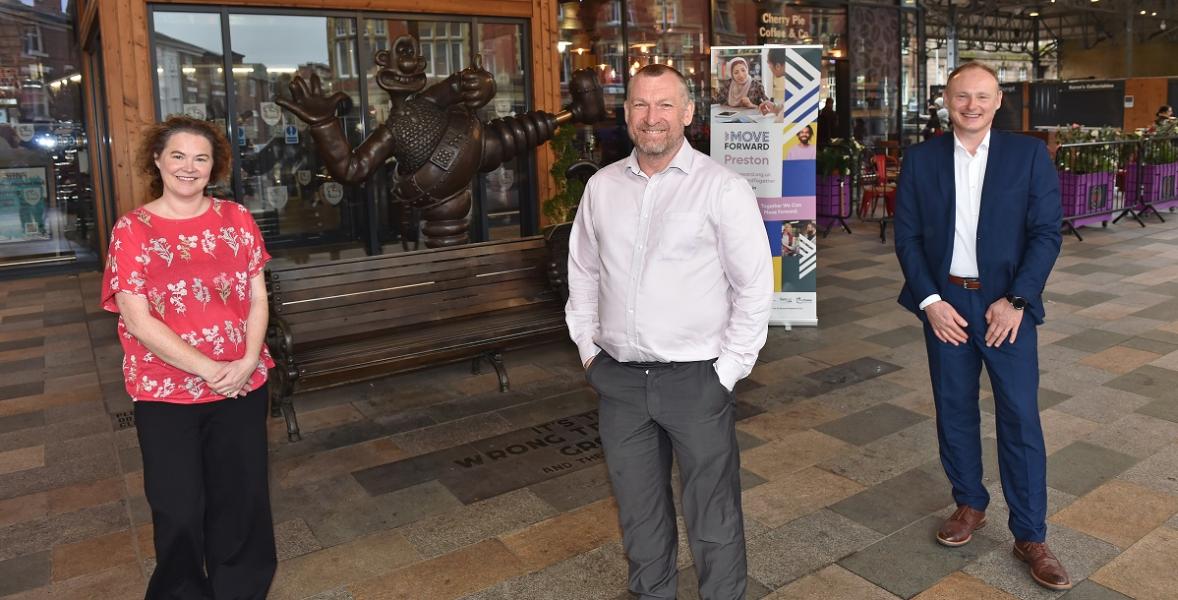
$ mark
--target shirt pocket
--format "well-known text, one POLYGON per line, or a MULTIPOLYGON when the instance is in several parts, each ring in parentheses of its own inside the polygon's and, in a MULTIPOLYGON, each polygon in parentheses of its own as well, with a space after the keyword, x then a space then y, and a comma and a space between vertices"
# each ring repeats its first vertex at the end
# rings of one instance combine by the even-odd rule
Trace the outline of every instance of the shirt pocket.
POLYGON ((663 215, 659 237, 657 241, 660 257, 670 260, 687 260, 696 254, 702 242, 702 231, 706 216, 697 213, 689 212, 668 212, 663 215))

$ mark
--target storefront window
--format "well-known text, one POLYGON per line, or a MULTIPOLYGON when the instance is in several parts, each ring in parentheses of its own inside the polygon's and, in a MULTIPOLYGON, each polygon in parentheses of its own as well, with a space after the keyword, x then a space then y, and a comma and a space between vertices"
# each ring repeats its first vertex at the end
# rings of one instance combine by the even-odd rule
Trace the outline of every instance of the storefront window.
POLYGON ((596 69, 603 89, 607 111, 611 111, 613 117, 602 121, 591 127, 580 127, 578 143, 582 153, 605 165, 629 154, 631 146, 624 127, 624 109, 626 74, 628 67, 623 34, 623 6, 621 0, 606 0, 594 2, 558 3, 558 27, 560 34, 558 50, 561 61, 562 102, 569 103, 568 84, 573 71, 588 68, 596 69))
MULTIPOLYGON (((496 83, 496 97, 479 111, 481 119, 485 122, 527 112, 530 106, 526 77, 523 26, 515 23, 479 23, 478 28, 478 45, 483 67, 493 75, 496 83)), ((481 215, 483 221, 480 226, 486 240, 492 240, 519 237, 531 225, 532 215, 526 211, 531 205, 527 155, 515 157, 489 173, 481 173, 478 177, 476 198, 482 207, 474 213, 481 215)), ((550 111, 556 107, 544 107, 550 111)))
POLYGON ((842 137, 850 133, 845 123, 850 114, 848 109, 850 81, 846 64, 848 54, 847 39, 847 9, 843 7, 815 6, 800 5, 795 2, 782 0, 713 0, 713 42, 717 45, 757 45, 772 44, 795 45, 821 45, 823 49, 819 96, 819 102, 824 103, 826 98, 833 98, 839 117, 833 137, 842 137))
POLYGON ((917 29, 918 20, 916 11, 901 11, 901 24, 902 28, 900 42, 901 73, 900 100, 902 124, 902 142, 905 146, 922 140, 921 130, 928 121, 928 112, 925 92, 928 83, 924 81, 923 65, 920 59, 920 42, 917 29))
POLYGON ((37 3, 33 6, 10 2, 0 14, 0 37, 13 42, 0 45, 0 268, 96 261, 95 204, 91 182, 91 146, 86 138, 82 97, 81 55, 77 46, 72 16, 63 11, 61 3, 37 3))
POLYGON ((709 6, 706 0, 655 0, 651 2, 628 2, 627 47, 626 67, 630 76, 641 67, 654 63, 664 64, 675 67, 686 77, 697 104, 694 121, 686 131, 687 139, 698 149, 708 152, 706 120, 710 77, 710 56, 707 50, 707 21, 709 6))
POLYGON ((232 47, 234 96, 234 143, 238 149, 241 180, 239 199, 252 211, 269 243, 303 245, 311 241, 359 241, 363 235, 363 191, 361 185, 345 185, 331 180, 304 122, 274 103, 280 97, 289 97, 289 84, 296 74, 306 80, 317 77, 326 95, 342 90, 351 97, 352 108, 340 118, 352 144, 360 143, 361 131, 355 19, 334 17, 229 14, 229 30, 232 47))
MULTIPOLYGON (((224 71, 225 64, 220 16, 212 13, 156 13, 153 19, 155 55, 160 117, 182 114, 198 119, 215 121, 228 133, 227 119, 228 110, 224 71)), ((221 197, 233 197, 232 182, 210 189, 213 195, 221 197)))
MULTIPOLYGON (((223 121, 237 152, 234 184, 227 194, 249 207, 272 249, 299 248, 326 243, 363 254, 419 249, 420 214, 395 202, 390 193, 396 182, 396 161, 392 158, 361 184, 342 184, 331 179, 303 122, 277 105, 278 98, 289 97, 289 85, 296 75, 308 81, 315 75, 325 95, 343 91, 351 100, 340 119, 353 149, 388 121, 390 98, 376 83, 375 53, 390 50, 395 39, 406 34, 418 39, 430 85, 474 64, 476 52, 497 83, 497 97, 479 112, 484 121, 531 109, 525 74, 526 31, 521 21, 481 22, 471 18, 436 20, 387 19, 362 13, 332 12, 320 15, 243 14, 227 8, 202 12, 176 12, 160 7, 153 12, 155 57, 158 63, 160 113, 185 112, 223 121), (229 41, 230 76, 226 78, 221 29, 229 41), (231 80, 231 94, 223 93, 231 80)), ((472 184, 471 240, 480 241, 531 234, 534 228, 530 154, 513 159, 499 169, 479 176, 472 184)))
POLYGON ((851 115, 853 136, 869 146, 881 146, 885 142, 898 143, 899 128, 900 52, 899 10, 894 8, 852 5, 850 14, 851 66, 851 115))

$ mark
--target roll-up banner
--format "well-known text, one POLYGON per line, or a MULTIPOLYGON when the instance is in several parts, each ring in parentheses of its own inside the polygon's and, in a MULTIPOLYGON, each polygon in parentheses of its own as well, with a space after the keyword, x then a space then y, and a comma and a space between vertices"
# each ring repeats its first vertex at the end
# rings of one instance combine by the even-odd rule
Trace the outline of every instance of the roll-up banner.
POLYGON ((817 325, 816 300, 817 237, 815 195, 816 173, 816 120, 819 108, 821 46, 791 46, 769 45, 713 47, 711 51, 713 95, 710 114, 712 159, 745 177, 756 193, 773 255, 775 292, 770 324, 780 326, 817 325))

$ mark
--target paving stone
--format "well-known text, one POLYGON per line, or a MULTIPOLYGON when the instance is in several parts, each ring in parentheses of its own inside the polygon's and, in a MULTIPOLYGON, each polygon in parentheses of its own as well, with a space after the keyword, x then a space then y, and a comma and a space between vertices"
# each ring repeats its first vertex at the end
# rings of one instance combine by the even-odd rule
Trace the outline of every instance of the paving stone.
POLYGON ((1130 337, 1126 334, 1093 329, 1089 329, 1059 341, 1054 344, 1087 353, 1098 352, 1114 346, 1130 337))
POLYGON ((853 598, 857 600, 896 600, 896 596, 837 565, 831 565, 792 582, 766 597, 766 600, 829 600, 847 598, 853 598))
MULTIPOLYGON (((897 382, 885 375, 879 378, 823 392, 815 398, 830 408, 848 414, 856 413, 877 405, 885 403, 890 403, 911 393, 914 388, 910 387, 903 381, 897 382)), ((926 378, 922 375, 917 378, 922 386, 926 383, 926 378)), ((892 374, 897 375, 900 371, 892 374)), ((926 389, 922 387, 916 389, 926 389)))
POLYGON ((1061 596, 1062 600, 1134 600, 1127 596, 1098 584, 1089 579, 1080 582, 1073 587, 1073 589, 1061 596))
POLYGON ((863 445, 913 425, 929 417, 886 403, 877 405, 839 419, 817 426, 815 430, 856 445, 863 445))
POLYGON ((305 519, 316 537, 325 547, 343 543, 379 531, 394 528, 413 523, 429 516, 460 507, 461 503, 447 490, 435 481, 372 497, 362 495, 344 500, 334 502, 313 513, 304 513, 305 519))
POLYGON ((1120 345, 1161 355, 1168 354, 1178 349, 1178 344, 1173 344, 1142 337, 1133 337, 1121 342, 1120 345))
POLYGON ((4 434, 10 432, 25 429, 43 426, 45 423, 45 416, 43 411, 35 411, 4 416, 0 416, 0 434, 4 434))
POLYGON ((881 538, 880 534, 828 510, 821 510, 748 540, 748 564, 749 574, 758 581, 775 589, 870 545, 881 538))
MULTIPOLYGON (((1012 544, 1004 543, 962 570, 966 573, 1019 598, 1059 598, 1066 592, 1051 591, 1041 587, 1030 577, 1027 565, 1013 556, 1012 544)), ((1084 580, 1119 553, 1119 549, 1103 541, 1065 527, 1048 523, 1047 541, 1054 554, 1059 558, 1074 583, 1084 580)))
POLYGON ((864 485, 874 485, 894 477, 908 470, 924 464, 938 455, 938 443, 935 422, 927 420, 859 447, 850 449, 835 457, 819 463, 820 467, 864 485))
POLYGON ((1166 420, 1174 423, 1178 423, 1178 402, 1172 398, 1156 400, 1141 407, 1136 411, 1144 415, 1166 420))
POLYGON ((87 539, 127 529, 130 527, 124 501, 119 501, 64 514, 52 514, 40 519, 22 522, 0 530, 0 561, 48 550, 58 545, 75 543, 87 539))
POLYGON ((898 596, 908 598, 931 586, 944 577, 976 560, 996 547, 997 543, 978 535, 969 544, 956 548, 947 548, 935 542, 935 533, 943 521, 935 516, 928 516, 868 547, 839 561, 839 565, 898 596))
POLYGON ((608 498, 572 511, 562 513, 518 531, 498 537, 506 547, 521 561, 526 572, 536 571, 561 561, 592 550, 608 542, 621 539, 622 534, 619 523, 616 501, 608 498))
MULTIPOLYGON (((1111 389, 1101 386, 1090 391, 1076 395, 1055 405, 1056 410, 1068 413, 1098 423, 1111 423, 1143 407, 1151 402, 1150 398, 1129 392, 1111 389)), ((1178 418, 1178 410, 1174 415, 1178 418)))
POLYGON ((322 549, 321 545, 303 519, 293 519, 274 524, 274 529, 278 560, 282 561, 322 549))
POLYGON ((1136 458, 1116 451, 1083 442, 1076 442, 1048 456, 1047 477, 1049 486, 1076 496, 1083 495, 1128 469, 1138 462, 1136 458))
POLYGON ((871 379, 900 369, 899 366, 871 358, 867 357, 853 360, 847 363, 839 365, 823 370, 807 374, 809 378, 828 384, 833 387, 840 387, 850 385, 871 379))
POLYGON ((1141 461, 1117 477, 1121 479, 1173 495, 1178 496, 1178 444, 1173 444, 1164 448, 1151 456, 1141 461))
MULTIPOLYGON (((701 600, 699 589, 698 575, 695 567, 693 566, 678 571, 678 586, 676 600, 701 600)), ((744 600, 758 600, 766 597, 770 594, 771 590, 750 576, 747 582, 747 587, 744 600)))
POLYGON ((913 469, 898 476, 864 490, 830 506, 830 510, 885 535, 891 534, 928 515, 953 503, 951 490, 943 478, 939 478, 924 469, 913 469))
POLYGON ((924 337, 923 331, 921 327, 913 326, 904 326, 865 338, 866 341, 890 348, 895 348, 899 346, 918 341, 923 341, 924 337))
POLYGON ((1141 413, 1132 413, 1096 430, 1084 437, 1083 441, 1121 452, 1140 459, 1147 458, 1178 439, 1178 422, 1159 419, 1141 413))
POLYGON ((0 386, 0 400, 37 395, 43 393, 44 389, 44 381, 28 381, 30 382, 0 386))
POLYGON ((280 562, 268 598, 302 598, 375 577, 420 561, 421 557, 398 531, 383 531, 336 546, 323 549, 280 562))
POLYGON ((357 471, 351 474, 370 495, 376 496, 437 479, 445 473, 454 472, 464 468, 462 461, 479 453, 471 446, 460 446, 436 452, 417 456, 357 471))
POLYGON ((809 468, 760 486, 744 494, 742 503, 745 516, 769 527, 779 527, 795 519, 812 513, 859 492, 864 489, 861 485, 818 468, 809 468))
POLYGON ((483 540, 526 527, 556 514, 556 510, 527 490, 519 490, 477 503, 459 507, 421 519, 400 529, 403 534, 423 556, 430 557, 437 556, 483 540))
POLYGON ((1149 365, 1145 365, 1104 384, 1108 387, 1123 390, 1156 399, 1173 399, 1175 391, 1178 387, 1178 372, 1149 365))
POLYGON ((604 462, 596 465, 532 485, 528 489, 538 497, 562 512, 574 509, 607 497, 612 493, 607 467, 604 462))
POLYGON ((6 352, 16 350, 22 350, 40 347, 45 343, 45 336, 36 335, 10 340, 0 341, 0 352, 6 352))
POLYGON ((596 394, 588 387, 559 395, 535 400, 499 411, 498 414, 516 427, 526 427, 553 421, 570 415, 586 413, 597 408, 598 402, 596 394))
POLYGON ((749 451, 742 450, 741 463, 743 467, 769 480, 777 479, 808 467, 837 455, 848 447, 844 442, 813 430, 807 430, 795 433, 761 445, 749 451))
POLYGON ((30 554, 18 556, 4 560, 0 560, 0 596, 14 594, 46 585, 50 581, 51 569, 51 558, 48 550, 30 554))
POLYGON ((556 564, 537 572, 511 578, 472 594, 464 596, 464 600, 567 600, 573 598, 588 600, 612 600, 629 596, 626 592, 627 564, 617 543, 605 546, 556 564))
POLYGON ((1178 512, 1178 496, 1172 496, 1121 480, 1113 479, 1051 516, 1050 521, 1106 541, 1120 548, 1127 548, 1178 512))

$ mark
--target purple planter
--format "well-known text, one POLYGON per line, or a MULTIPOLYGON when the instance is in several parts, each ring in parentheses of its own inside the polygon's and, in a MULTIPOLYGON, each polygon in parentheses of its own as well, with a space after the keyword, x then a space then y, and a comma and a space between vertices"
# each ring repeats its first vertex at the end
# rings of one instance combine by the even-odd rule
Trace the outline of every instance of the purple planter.
POLYGON ((1149 164, 1139 167, 1135 164, 1127 165, 1125 180, 1126 206, 1142 207, 1148 202, 1158 209, 1178 206, 1178 162, 1162 164, 1149 164))
POLYGON ((818 226, 824 229, 838 222, 838 217, 850 217, 849 184, 843 175, 818 175, 816 182, 816 218, 818 226))
POLYGON ((1115 193, 1115 174, 1110 172, 1079 174, 1068 172, 1059 172, 1063 214, 1065 218, 1092 215, 1085 217, 1071 219, 1073 226, 1087 225, 1109 220, 1109 215, 1114 211, 1113 204, 1115 193))

